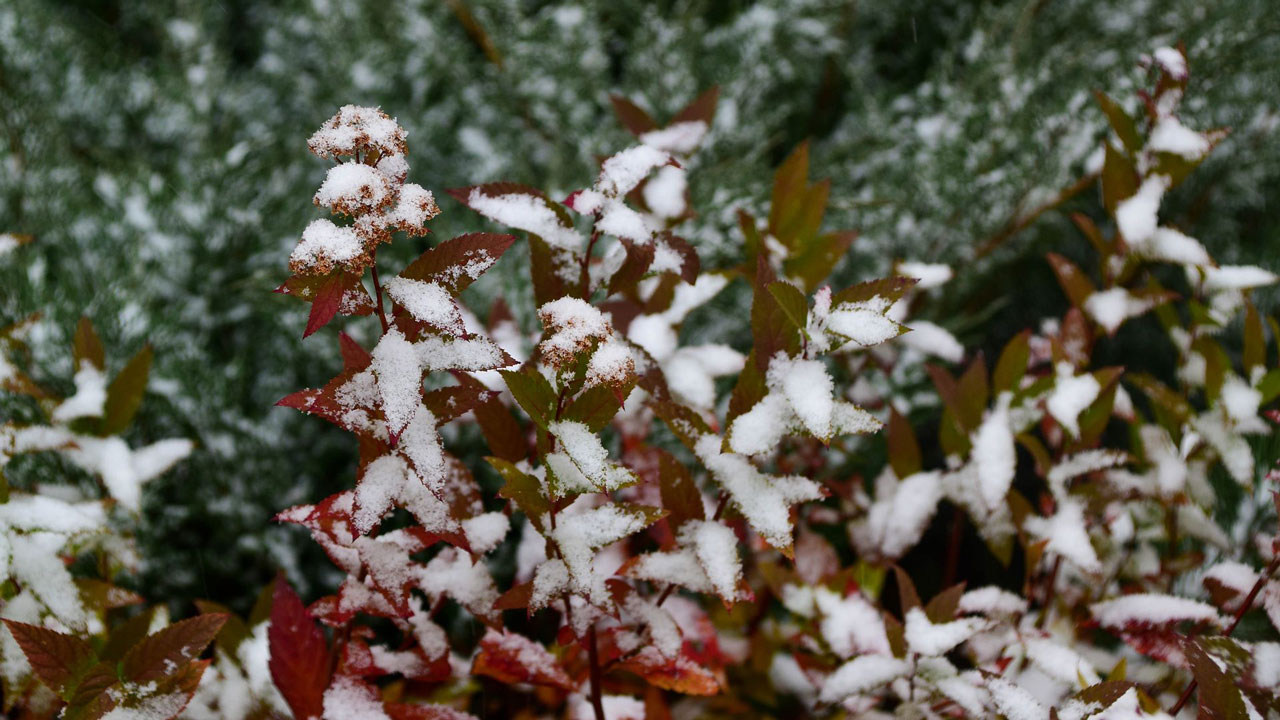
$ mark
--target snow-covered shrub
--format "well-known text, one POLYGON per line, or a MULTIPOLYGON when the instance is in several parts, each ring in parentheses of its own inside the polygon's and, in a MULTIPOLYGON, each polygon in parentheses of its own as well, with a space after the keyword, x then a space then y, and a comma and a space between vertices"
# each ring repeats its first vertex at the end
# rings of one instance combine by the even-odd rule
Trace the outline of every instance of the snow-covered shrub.
POLYGON ((1146 59, 1154 84, 1137 119, 1103 94, 1097 99, 1111 125, 1097 176, 1102 214, 1073 217, 1084 239, 1063 238, 1083 262, 1047 256, 1071 307, 1010 340, 991 369, 978 353, 957 377, 938 363, 961 364, 969 354, 945 328, 913 317, 954 274, 948 266, 899 262, 892 277, 834 289, 827 281, 856 234, 825 227, 830 182, 809 180, 809 147, 801 144, 777 170, 767 216, 738 211, 741 253, 736 263, 712 270, 679 231, 693 216, 686 172, 716 114, 716 91, 707 92, 663 124, 621 97, 614 107, 638 143, 604 159, 594 182, 559 201, 532 187, 502 181, 448 191, 471 210, 525 237, 474 232, 437 243, 389 280, 377 275, 377 250, 397 230, 421 236, 436 207, 429 192, 407 183, 402 130, 377 109, 346 106, 311 139, 312 152, 338 160, 314 200, 352 222, 313 221, 294 252, 285 292, 312 303, 307 335, 341 315, 374 315, 381 330, 369 348, 340 333, 344 370, 329 383, 280 401, 355 434, 360 457, 355 487, 278 516, 304 526, 346 576, 338 590, 304 607, 286 584, 277 585, 270 639, 273 677, 296 716, 393 718, 535 713, 599 719, 696 715, 753 708, 769 716, 1105 718, 1177 716, 1194 694, 1202 715, 1242 717, 1278 712, 1275 628, 1232 636, 1258 606, 1271 616, 1279 552, 1261 524, 1274 522, 1247 436, 1271 434, 1259 411, 1280 393, 1280 362, 1270 362, 1263 320, 1247 293, 1278 278, 1264 268, 1217 265, 1197 239, 1160 221, 1160 198, 1201 163, 1226 132, 1190 130, 1177 114, 1188 79, 1185 54, 1167 46, 1146 59), (542 332, 526 337, 501 301, 483 324, 458 295, 503 257, 526 268, 542 332), (735 348, 681 332, 684 321, 732 285, 750 292, 749 336, 735 348), (1155 323, 1178 371, 1167 377, 1101 360, 1109 341, 1155 323), (938 579, 903 569, 945 503, 953 536, 938 579), (977 530, 999 581, 969 589, 959 576, 965 525, 977 530), (870 485, 846 471, 884 437, 884 468, 870 485), (488 449, 484 460, 451 454, 452 441, 477 429, 488 449), (936 431, 908 419, 933 400, 943 407, 936 431), (1233 527, 1215 520, 1224 497, 1242 498, 1233 527), (924 372, 935 393, 909 397, 898 390, 924 372), (1224 331, 1243 312, 1243 344, 1237 354, 1224 331), (916 586, 942 587, 926 604, 916 586))

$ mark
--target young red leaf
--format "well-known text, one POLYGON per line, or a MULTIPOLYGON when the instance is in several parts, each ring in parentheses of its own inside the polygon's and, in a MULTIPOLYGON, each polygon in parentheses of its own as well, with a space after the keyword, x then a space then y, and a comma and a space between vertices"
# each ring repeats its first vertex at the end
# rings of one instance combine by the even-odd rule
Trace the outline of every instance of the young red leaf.
POLYGON ((1103 203, 1108 213, 1114 217, 1118 203, 1135 195, 1138 189, 1138 176, 1136 170, 1128 157, 1113 148, 1110 142, 1104 142, 1104 162, 1101 177, 1101 188, 1103 203))
POLYGON ((336 272, 324 277, 324 282, 317 288, 303 336, 305 338, 313 334, 331 321, 340 309, 347 289, 346 272, 336 272))
POLYGON ((672 118, 669 125, 685 122, 692 122, 701 121, 710 126, 714 119, 720 90, 718 86, 712 86, 703 92, 672 118))
POLYGON ((656 687, 685 694, 709 696, 718 694, 722 688, 715 674, 683 655, 679 655, 674 658, 668 658, 659 653, 655 647, 649 646, 618 664, 619 669, 635 673, 656 687))
POLYGON ((636 136, 657 129, 657 124, 647 112, 626 98, 612 93, 609 98, 619 122, 630 132, 636 136))
POLYGON ((1083 308, 1087 299, 1097 291, 1090 280, 1075 263, 1060 254, 1050 252, 1046 256, 1060 285, 1070 301, 1077 308, 1083 308))
POLYGON ((96 660, 92 647, 83 639, 44 628, 4 619, 5 624, 17 642, 36 676, 58 695, 65 697, 67 692, 74 689, 79 679, 96 660))
POLYGON ((784 270, 788 276, 798 278, 802 281, 807 292, 813 292, 828 278, 838 261, 845 256, 858 235, 856 230, 837 231, 814 237, 792 252, 784 264, 784 270))
POLYGON ((992 392, 997 395, 1002 392, 1012 392, 1017 390, 1025 373, 1030 355, 1030 330, 1025 330, 1010 340, 1001 353, 992 376, 992 392))
POLYGON ((330 653, 323 634, 282 575, 276 580, 268 636, 271 677, 297 719, 319 717, 323 714, 323 695, 329 683, 331 663, 330 653))
POLYGON ((473 715, 441 705, 424 705, 400 703, 387 703, 384 708, 388 716, 393 720, 477 720, 473 715))
POLYGON ((498 260, 516 240, 513 235, 477 232, 454 237, 423 253, 400 273, 400 277, 437 283, 455 296, 463 291, 498 260))
POLYGON ((898 591, 902 614, 905 617, 908 611, 914 608, 922 607, 922 603, 915 587, 909 575, 898 566, 894 564, 893 569, 898 591))
POLYGON ((214 638, 227 620, 227 614, 206 614, 180 621, 144 638, 124 655, 121 664, 123 677, 131 683, 145 684, 171 674, 174 667, 194 661, 214 638))
POLYGON ((556 687, 568 691, 576 687, 559 663, 558 659, 546 650, 543 646, 520 635, 504 631, 489 630, 482 640, 471 669, 472 674, 484 675, 509 684, 526 683, 556 687))

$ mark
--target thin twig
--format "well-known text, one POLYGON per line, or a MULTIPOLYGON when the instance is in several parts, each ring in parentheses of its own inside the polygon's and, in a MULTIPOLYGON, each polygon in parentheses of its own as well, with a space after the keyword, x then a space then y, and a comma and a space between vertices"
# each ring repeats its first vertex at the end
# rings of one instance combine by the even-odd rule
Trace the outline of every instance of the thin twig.
POLYGON ((595 626, 593 623, 588 632, 588 654, 590 669, 591 698, 596 720, 606 720, 602 698, 602 682, 595 626))
MULTIPOLYGON (((1264 574, 1260 576, 1251 590, 1236 612, 1231 623, 1224 633, 1224 637, 1229 637, 1248 611, 1267 582, 1280 566, 1280 554, 1268 566, 1264 574)), ((1197 686, 1197 681, 1193 678, 1185 689, 1175 705, 1170 711, 1170 716, 1176 716, 1189 700, 1190 696, 1197 686)))
POLYGON ((371 273, 376 299, 376 305, 379 318, 381 322, 382 330, 384 334, 389 330, 389 324, 384 310, 383 295, 378 273, 376 255, 378 250, 375 248, 372 253, 371 258, 371 273))

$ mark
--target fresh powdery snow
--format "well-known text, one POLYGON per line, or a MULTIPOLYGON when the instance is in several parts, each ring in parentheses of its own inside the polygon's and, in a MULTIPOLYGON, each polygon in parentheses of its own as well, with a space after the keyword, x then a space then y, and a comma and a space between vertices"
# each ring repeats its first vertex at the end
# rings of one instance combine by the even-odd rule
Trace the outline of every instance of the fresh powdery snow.
POLYGON ((1154 259, 1186 265, 1203 266, 1212 266, 1212 260, 1204 246, 1197 240, 1173 228, 1159 227, 1149 241, 1135 246, 1134 249, 1141 254, 1154 259))
POLYGON ((1152 238, 1157 228, 1157 214, 1161 200, 1169 185, 1169 179, 1165 176, 1157 175, 1146 178, 1135 195, 1119 203, 1116 209, 1116 220, 1120 231, 1126 241, 1135 244, 1142 244, 1152 238))
POLYGON ((335 264, 347 263, 361 256, 364 252, 364 247, 360 238, 352 228, 336 225, 328 219, 318 219, 313 221, 304 229, 301 240, 290 255, 290 265, 296 269, 314 269, 324 273, 335 264))
POLYGON ((1027 612, 1028 604, 1026 600, 1020 596, 996 586, 986 586, 965 592, 961 597, 958 606, 959 612, 967 614, 980 614, 992 617, 1019 615, 1027 612))
POLYGON ((409 424, 421 403, 422 367, 418 352, 397 328, 393 327, 386 332, 372 352, 371 368, 375 376, 383 410, 386 417, 389 432, 396 436, 409 424))
POLYGON ((574 591, 598 602, 608 602, 602 577, 597 576, 591 568, 596 549, 609 545, 644 528, 649 522, 644 515, 626 510, 611 503, 576 515, 561 516, 557 528, 549 533, 559 548, 569 573, 574 591))
POLYGON ((389 716, 385 713, 380 695, 375 688, 352 676, 346 675, 337 675, 323 694, 323 704, 324 720, 351 720, 356 717, 365 720, 390 720, 389 716))
POLYGON ((1101 564, 1091 543, 1086 528, 1083 507, 1073 499, 1061 498, 1055 515, 1048 518, 1033 515, 1024 520, 1024 528, 1032 535, 1042 539, 1048 540, 1047 551, 1057 554, 1069 560, 1082 570, 1089 572, 1100 572, 1101 564))
POLYGON ((646 205, 654 215, 664 219, 676 218, 684 214, 687 209, 686 196, 688 186, 685 169, 667 165, 659 168, 645 185, 642 194, 646 205))
POLYGON ((1078 436, 1080 432, 1078 422, 1079 415, 1096 400, 1101 390, 1099 383, 1091 374, 1074 375, 1073 369, 1069 363, 1062 362, 1058 366, 1054 388, 1046 403, 1046 408, 1050 415, 1073 436, 1078 436))
POLYGON ((716 593, 725 599, 738 596, 738 585, 742 577, 742 567, 738 552, 738 540, 733 530, 718 520, 688 521, 680 529, 680 544, 692 547, 694 554, 716 593))
POLYGON ((75 393, 60 404, 53 412, 52 419, 58 423, 66 423, 81 417, 101 417, 107 393, 106 379, 101 370, 87 362, 82 362, 74 378, 75 386, 75 393))
POLYGON ((574 421, 558 421, 548 426, 548 431, 558 440, 558 445, 582 474, 600 491, 612 491, 635 482, 637 478, 631 471, 610 461, 607 450, 603 447, 599 437, 584 424, 574 421))
POLYGON ((1217 610, 1208 604, 1190 599, 1162 594, 1140 593, 1128 595, 1091 605, 1091 612, 1101 625, 1110 628, 1123 628, 1129 625, 1156 626, 1186 621, 1195 622, 1207 622, 1220 627, 1222 622, 1217 610))
POLYGON ((831 703, 839 701, 853 695, 873 690, 907 673, 911 666, 906 661, 888 655, 862 655, 851 660, 842 665, 825 680, 819 696, 820 702, 831 703))
POLYGON ((953 271, 950 266, 943 264, 934 264, 919 262, 900 262, 896 269, 899 275, 916 279, 918 281, 914 288, 921 290, 926 290, 939 287, 952 279, 953 271))
POLYGON ((1117 287, 1108 290, 1095 292, 1088 297, 1084 304, 1084 310, 1110 334, 1114 334, 1121 324, 1128 319, 1139 316, 1148 311, 1154 305, 1151 300, 1131 295, 1125 288, 1117 287))
POLYGON ((1176 80, 1185 80, 1188 75, 1188 70, 1186 58, 1179 50, 1164 45, 1153 52, 1153 59, 1176 80))
POLYGON ((637 145, 619 152, 604 161, 596 186, 596 190, 610 197, 622 197, 638 186, 651 171, 670 162, 671 158, 667 153, 649 145, 637 145))
POLYGON ((904 346, 925 355, 935 356, 953 363, 958 363, 963 360, 965 351, 963 346, 950 332, 934 323, 921 320, 912 320, 907 326, 910 332, 904 333, 898 341, 904 346))
POLYGON ((998 710, 1008 720, 1049 720, 1049 711, 1035 699, 1030 693, 1006 679, 1001 677, 992 677, 987 682, 987 687, 998 710))
POLYGON ((822 498, 822 488, 813 481, 800 476, 765 476, 743 455, 720 452, 721 438, 709 433, 697 442, 696 451, 699 458, 730 496, 755 531, 774 547, 788 547, 792 541, 792 527, 790 517, 790 506, 795 503, 822 498))
POLYGON ((871 300, 843 303, 831 309, 826 321, 826 329, 850 340, 843 348, 864 348, 879 344, 899 335, 901 331, 900 326, 885 315, 891 304, 883 298, 876 297, 871 300))
POLYGON ((387 177, 373 167, 361 163, 349 162, 336 165, 329 170, 324 181, 314 196, 315 203, 333 211, 352 215, 376 209, 388 204, 392 198, 392 187, 387 177))
POLYGON ((674 123, 663 129, 645 132, 639 136, 640 141, 645 145, 655 149, 678 155, 686 155, 696 149, 709 129, 705 122, 698 120, 674 123))
POLYGON ((1175 117, 1165 116, 1158 120, 1147 141, 1145 150, 1152 152, 1163 152, 1175 154, 1189 160, 1195 161, 1204 157, 1210 149, 1210 141, 1203 135, 1191 130, 1180 123, 1175 117))
POLYGON ((931 657, 943 655, 987 626, 986 622, 977 618, 962 618, 950 622, 935 624, 930 621, 923 610, 917 607, 908 611, 905 620, 905 639, 912 652, 931 657))
POLYGON ((566 366, 573 362, 576 355, 590 347, 592 341, 602 341, 612 337, 612 327, 608 318, 595 307, 580 299, 567 296, 544 304, 538 310, 538 315, 546 331, 546 337, 539 346, 539 351, 548 362, 558 367, 566 366))
POLYGON ((448 331, 456 335, 462 335, 465 330, 462 316, 450 293, 437 283, 400 277, 395 277, 385 282, 385 288, 392 299, 405 308, 418 320, 448 331))
POLYGON ((610 337, 597 346, 589 359, 585 376, 585 386, 610 385, 617 387, 625 383, 635 372, 635 362, 630 348, 623 341, 610 337))
POLYGON ((1016 457, 1013 432, 1010 427, 1008 409, 1009 395, 1004 393, 999 399, 995 408, 987 414, 972 439, 972 462, 979 481, 979 493, 984 506, 990 512, 1003 504, 1015 475, 1016 457))
POLYGON ((517 192, 498 195, 488 195, 479 187, 472 189, 466 204, 479 213, 501 224, 537 235, 553 247, 576 252, 582 250, 582 237, 573 227, 565 225, 545 199, 535 195, 517 192))
POLYGON ((1204 284, 1205 289, 1210 292, 1218 292, 1226 290, 1240 290, 1271 285, 1277 282, 1280 277, 1270 271, 1254 266, 1225 266, 1215 267, 1209 266, 1204 268, 1205 277, 1204 284))
POLYGON ((819 628, 823 638, 831 649, 841 658, 849 658, 856 654, 873 654, 891 656, 892 652, 883 618, 879 610, 858 592, 843 596, 820 586, 814 589, 814 603, 821 617, 819 628))
POLYGON ((890 477, 876 483, 876 499, 863 516, 850 526, 851 539, 862 555, 898 559, 919 541, 933 516, 942 495, 940 472, 918 472, 899 481, 890 477))

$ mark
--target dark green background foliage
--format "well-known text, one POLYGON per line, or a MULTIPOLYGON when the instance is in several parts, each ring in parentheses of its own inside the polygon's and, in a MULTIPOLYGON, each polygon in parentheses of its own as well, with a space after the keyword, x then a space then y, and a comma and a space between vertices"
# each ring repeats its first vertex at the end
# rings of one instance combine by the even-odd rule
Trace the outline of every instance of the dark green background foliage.
MULTIPOLYGON (((932 315, 973 347, 990 349, 1063 304, 1042 253, 1051 249, 1069 255, 1086 246, 1061 212, 1051 213, 974 264, 975 248, 1080 176, 1105 127, 1090 92, 1101 88, 1133 109, 1146 75, 1135 63, 1142 52, 1181 41, 1191 57, 1192 88, 1183 119, 1194 129, 1229 126, 1234 133, 1172 199, 1165 221, 1191 230, 1220 261, 1277 265, 1280 150, 1276 140, 1280 78, 1280 7, 1272 0, 1125 0, 844 2, 805 0, 651 2, 627 0, 580 6, 518 0, 426 0, 392 3, 284 0, 9 0, 0 7, 0 229, 33 234, 38 240, 0 262, 0 322, 41 310, 46 321, 33 339, 36 377, 55 386, 71 377, 68 347, 77 316, 88 315, 101 330, 113 372, 147 340, 155 346, 154 383, 131 435, 134 442, 181 434, 200 442, 196 456, 148 488, 142 532, 147 565, 138 583, 154 601, 212 597, 244 606, 281 564, 298 580, 327 581, 312 543, 267 522, 273 512, 350 484, 355 448, 323 423, 271 405, 290 391, 326 381, 341 365, 330 333, 302 342, 306 305, 269 292, 286 277, 285 259, 307 221, 321 215, 309 200, 327 166, 306 153, 305 138, 343 103, 380 105, 409 130, 411 179, 435 191, 445 212, 434 223, 436 238, 482 228, 483 221, 444 196, 442 189, 503 178, 530 183, 559 196, 590 183, 596 160, 629 142, 609 108, 608 93, 621 93, 665 119, 709 85, 722 87, 713 133, 690 176, 698 218, 687 232, 711 268, 734 261, 740 243, 734 210, 766 208, 772 168, 803 138, 813 138, 814 176, 833 180, 828 227, 858 227, 863 234, 836 273, 844 281, 885 273, 895 258, 967 263, 932 315)), ((503 289, 530 330, 535 328, 519 252, 469 291, 482 309, 503 289)), ((740 313, 729 292, 685 330, 736 340, 740 313)), ((8 469, 17 484, 64 476, 66 467, 28 461, 8 469)), ((386 268, 397 268, 422 246, 402 240, 383 254, 386 268)), ((1092 195, 1071 201, 1070 210, 1096 211, 1092 195)))

